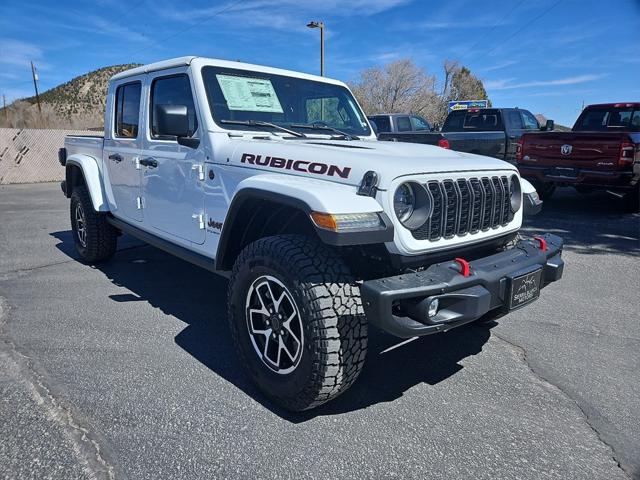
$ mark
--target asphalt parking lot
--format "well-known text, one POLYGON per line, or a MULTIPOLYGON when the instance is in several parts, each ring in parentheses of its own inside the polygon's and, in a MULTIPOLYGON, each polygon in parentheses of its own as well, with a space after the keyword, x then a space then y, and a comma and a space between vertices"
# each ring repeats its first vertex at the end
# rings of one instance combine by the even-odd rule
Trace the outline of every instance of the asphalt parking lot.
POLYGON ((355 386, 338 400, 306 414, 292 415, 269 404, 251 384, 234 356, 226 324, 226 280, 125 237, 114 260, 96 269, 76 262, 69 228, 68 203, 56 184, 0 186, 0 477, 5 478, 403 478, 640 479, 640 329, 638 313, 640 250, 640 215, 622 214, 616 202, 602 193, 582 196, 569 189, 560 189, 538 217, 527 223, 526 232, 549 231, 566 237, 564 280, 543 291, 539 301, 488 326, 472 325, 440 335, 422 338, 391 349, 398 340, 373 332, 366 368, 355 386))

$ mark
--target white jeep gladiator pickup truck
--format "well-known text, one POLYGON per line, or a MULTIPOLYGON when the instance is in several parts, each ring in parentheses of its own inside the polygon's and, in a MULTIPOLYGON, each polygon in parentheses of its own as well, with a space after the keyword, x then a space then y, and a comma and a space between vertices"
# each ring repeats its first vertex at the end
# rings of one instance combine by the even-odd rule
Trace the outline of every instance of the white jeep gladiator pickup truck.
POLYGON ((537 299, 541 288, 563 276, 562 239, 550 234, 523 240, 518 235, 524 213, 541 208, 534 189, 512 165, 496 159, 451 151, 435 146, 377 141, 367 118, 344 83, 326 78, 249 64, 196 57, 183 57, 139 67, 115 75, 109 82, 104 137, 68 136, 59 157, 67 172, 61 189, 69 199, 73 237, 81 260, 92 264, 114 256, 118 236, 125 232, 188 261, 229 277, 228 323, 241 360, 258 386, 278 404, 297 412, 317 406, 344 392, 357 378, 366 358, 368 324, 403 338, 443 332, 475 320, 494 318, 537 299))

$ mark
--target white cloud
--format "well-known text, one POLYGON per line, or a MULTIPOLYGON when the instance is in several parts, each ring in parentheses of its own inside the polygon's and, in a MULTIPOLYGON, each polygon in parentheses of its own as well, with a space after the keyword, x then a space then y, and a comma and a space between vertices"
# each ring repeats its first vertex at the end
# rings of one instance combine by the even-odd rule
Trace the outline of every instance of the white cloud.
POLYGON ((0 39, 0 64, 11 65, 9 66, 20 67, 29 66, 31 60, 39 59, 42 55, 42 49, 34 44, 11 39, 0 39))
POLYGON ((585 74, 587 75, 582 75, 564 78, 560 79, 548 80, 533 81, 518 83, 512 83, 513 79, 514 78, 494 80, 489 80, 484 82, 485 88, 495 90, 501 90, 536 87, 537 87, 572 85, 579 84, 597 80, 606 76, 605 74, 585 74))

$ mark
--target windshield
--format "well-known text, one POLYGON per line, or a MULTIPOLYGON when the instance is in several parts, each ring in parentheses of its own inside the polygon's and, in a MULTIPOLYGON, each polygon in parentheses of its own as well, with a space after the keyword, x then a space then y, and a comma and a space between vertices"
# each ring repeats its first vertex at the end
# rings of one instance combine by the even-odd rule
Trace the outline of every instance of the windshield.
POLYGON ((573 131, 611 131, 615 130, 640 131, 640 109, 635 109, 632 107, 610 107, 608 108, 588 108, 581 114, 574 127, 573 131))
POLYGON ((363 114, 349 91, 342 86, 292 77, 259 72, 209 66, 203 68, 202 72, 207 96, 214 121, 226 129, 254 130, 259 125, 231 124, 224 121, 248 121, 267 122, 308 134, 334 135, 325 128, 330 127, 350 135, 367 136, 372 134, 363 114), (311 125, 313 129, 302 129, 295 125, 311 125))

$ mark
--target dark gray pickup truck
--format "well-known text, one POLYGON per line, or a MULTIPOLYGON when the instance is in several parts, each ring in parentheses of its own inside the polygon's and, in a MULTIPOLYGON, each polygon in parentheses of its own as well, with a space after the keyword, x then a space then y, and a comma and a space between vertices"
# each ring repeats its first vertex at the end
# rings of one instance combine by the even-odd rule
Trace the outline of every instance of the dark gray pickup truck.
POLYGON ((518 142, 524 133, 540 132, 554 130, 554 120, 549 120, 541 127, 535 116, 527 110, 516 108, 486 108, 453 111, 447 117, 440 132, 432 132, 430 127, 419 130, 415 128, 417 116, 404 114, 384 115, 374 115, 367 118, 374 121, 379 131, 378 136, 379 140, 389 140, 436 145, 458 151, 466 152, 494 157, 514 163, 518 142))
POLYGON ((524 133, 547 131, 553 130, 554 124, 552 120, 548 120, 544 126, 540 126, 535 116, 527 110, 515 108, 485 108, 454 111, 449 114, 443 125, 441 132, 453 150, 490 156, 514 163, 518 142, 524 133))

